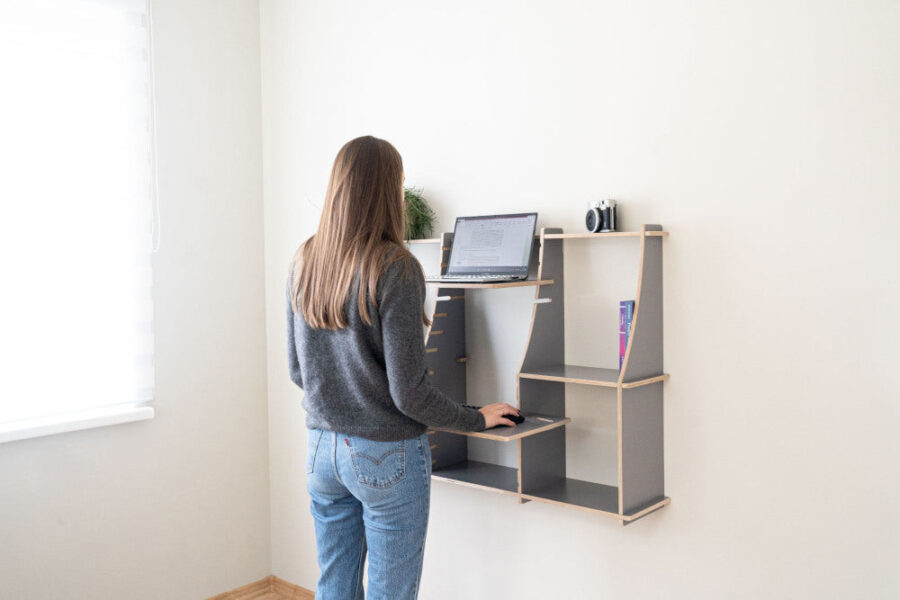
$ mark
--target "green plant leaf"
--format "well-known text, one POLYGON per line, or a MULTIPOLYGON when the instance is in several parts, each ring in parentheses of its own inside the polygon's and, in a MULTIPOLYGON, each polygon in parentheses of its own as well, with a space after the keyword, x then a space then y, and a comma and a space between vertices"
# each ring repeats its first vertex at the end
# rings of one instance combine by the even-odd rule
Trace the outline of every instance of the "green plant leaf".
POLYGON ((428 205, 421 193, 422 188, 404 188, 407 217, 406 239, 425 239, 432 233, 433 229, 435 215, 432 209, 428 205))

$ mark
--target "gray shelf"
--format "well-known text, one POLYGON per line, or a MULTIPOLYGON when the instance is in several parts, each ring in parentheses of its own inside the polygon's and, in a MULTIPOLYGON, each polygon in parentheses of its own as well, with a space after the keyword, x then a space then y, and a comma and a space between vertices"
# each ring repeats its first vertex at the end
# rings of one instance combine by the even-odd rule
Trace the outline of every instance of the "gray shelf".
POLYGON ((641 513, 648 514, 657 510, 668 504, 670 499, 665 496, 658 496, 648 501, 638 505, 630 510, 625 511, 624 516, 630 518, 635 518, 635 516, 641 513))
POLYGON ((518 375, 523 378, 565 382, 608 387, 616 387, 619 375, 618 369, 599 368, 573 365, 558 364, 539 368, 531 368, 526 372, 522 372, 518 375))
POLYGON ((566 478, 558 479, 535 490, 523 491, 523 497, 539 501, 548 501, 577 506, 606 513, 618 514, 618 487, 574 479, 566 478))
POLYGON ((433 470, 432 477, 466 485, 503 491, 515 494, 518 490, 518 476, 517 469, 478 461, 466 460, 459 463, 442 468, 433 470))
POLYGON ((525 421, 513 427, 503 425, 480 432, 465 432, 440 428, 433 428, 436 430, 465 436, 504 442, 512 441, 561 427, 571 422, 571 418, 532 414, 523 414, 525 421))
POLYGON ((485 283, 466 282, 462 281, 426 281, 426 287, 454 289, 483 289, 504 288, 552 285, 555 281, 551 280, 538 280, 528 279, 526 280, 521 280, 501 282, 485 283))
MULTIPOLYGON (((559 364, 540 368, 531 368, 526 372, 522 372, 518 375, 523 378, 589 385, 604 387, 617 387, 618 383, 619 371, 615 369, 600 368, 572 365, 559 364)), ((651 383, 661 379, 668 379, 668 374, 660 373, 637 379, 623 381, 623 387, 628 388, 637 387, 651 383)))

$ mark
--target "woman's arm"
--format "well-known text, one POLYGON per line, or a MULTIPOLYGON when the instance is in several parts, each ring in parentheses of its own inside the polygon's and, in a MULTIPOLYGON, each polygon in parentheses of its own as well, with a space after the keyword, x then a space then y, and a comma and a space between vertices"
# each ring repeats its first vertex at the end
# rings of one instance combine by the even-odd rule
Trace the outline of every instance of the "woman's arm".
POLYGON ((293 267, 287 279, 286 290, 287 322, 287 338, 288 366, 291 380, 299 387, 303 390, 303 382, 302 375, 297 353, 294 332, 294 320, 295 316, 292 308, 291 291, 293 276, 293 267))
POLYGON ((422 329, 422 318, 425 295, 424 277, 417 259, 410 257, 395 262, 385 271, 383 288, 378 307, 381 322, 386 369, 391 397, 400 411, 417 422, 434 427, 442 427, 464 431, 484 431, 486 418, 479 411, 461 406, 431 385, 427 378, 424 357, 424 339, 422 329))

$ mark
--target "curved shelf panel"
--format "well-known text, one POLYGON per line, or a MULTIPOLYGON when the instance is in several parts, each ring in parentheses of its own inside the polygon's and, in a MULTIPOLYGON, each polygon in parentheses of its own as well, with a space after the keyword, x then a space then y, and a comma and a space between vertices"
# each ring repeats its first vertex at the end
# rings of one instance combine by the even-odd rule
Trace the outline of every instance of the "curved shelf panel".
POLYGON ((454 289, 486 289, 499 288, 522 287, 551 285, 555 282, 550 278, 549 280, 524 280, 493 283, 473 283, 453 282, 443 281, 445 282, 426 281, 426 287, 454 289))
POLYGON ((571 422, 571 418, 539 415, 522 415, 526 417, 524 422, 514 427, 500 426, 481 432, 465 432, 441 428, 433 428, 434 430, 472 437, 503 442, 508 442, 531 436, 563 426, 571 422))
MULTIPOLYGON (((662 238, 650 238, 645 236, 641 238, 639 265, 639 272, 631 334, 622 365, 621 381, 634 381, 656 376, 663 372, 663 333, 662 238)), ((662 228, 658 225, 644 225, 642 229, 645 233, 660 233, 662 228)))

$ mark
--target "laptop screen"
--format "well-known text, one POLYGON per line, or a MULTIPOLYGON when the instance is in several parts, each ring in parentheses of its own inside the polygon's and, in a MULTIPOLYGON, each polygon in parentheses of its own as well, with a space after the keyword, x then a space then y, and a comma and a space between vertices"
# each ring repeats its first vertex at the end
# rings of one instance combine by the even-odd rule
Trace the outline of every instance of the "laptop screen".
POLYGON ((537 213, 467 217, 457 218, 447 272, 448 275, 459 274, 503 274, 528 275, 529 265, 536 226, 537 213))

